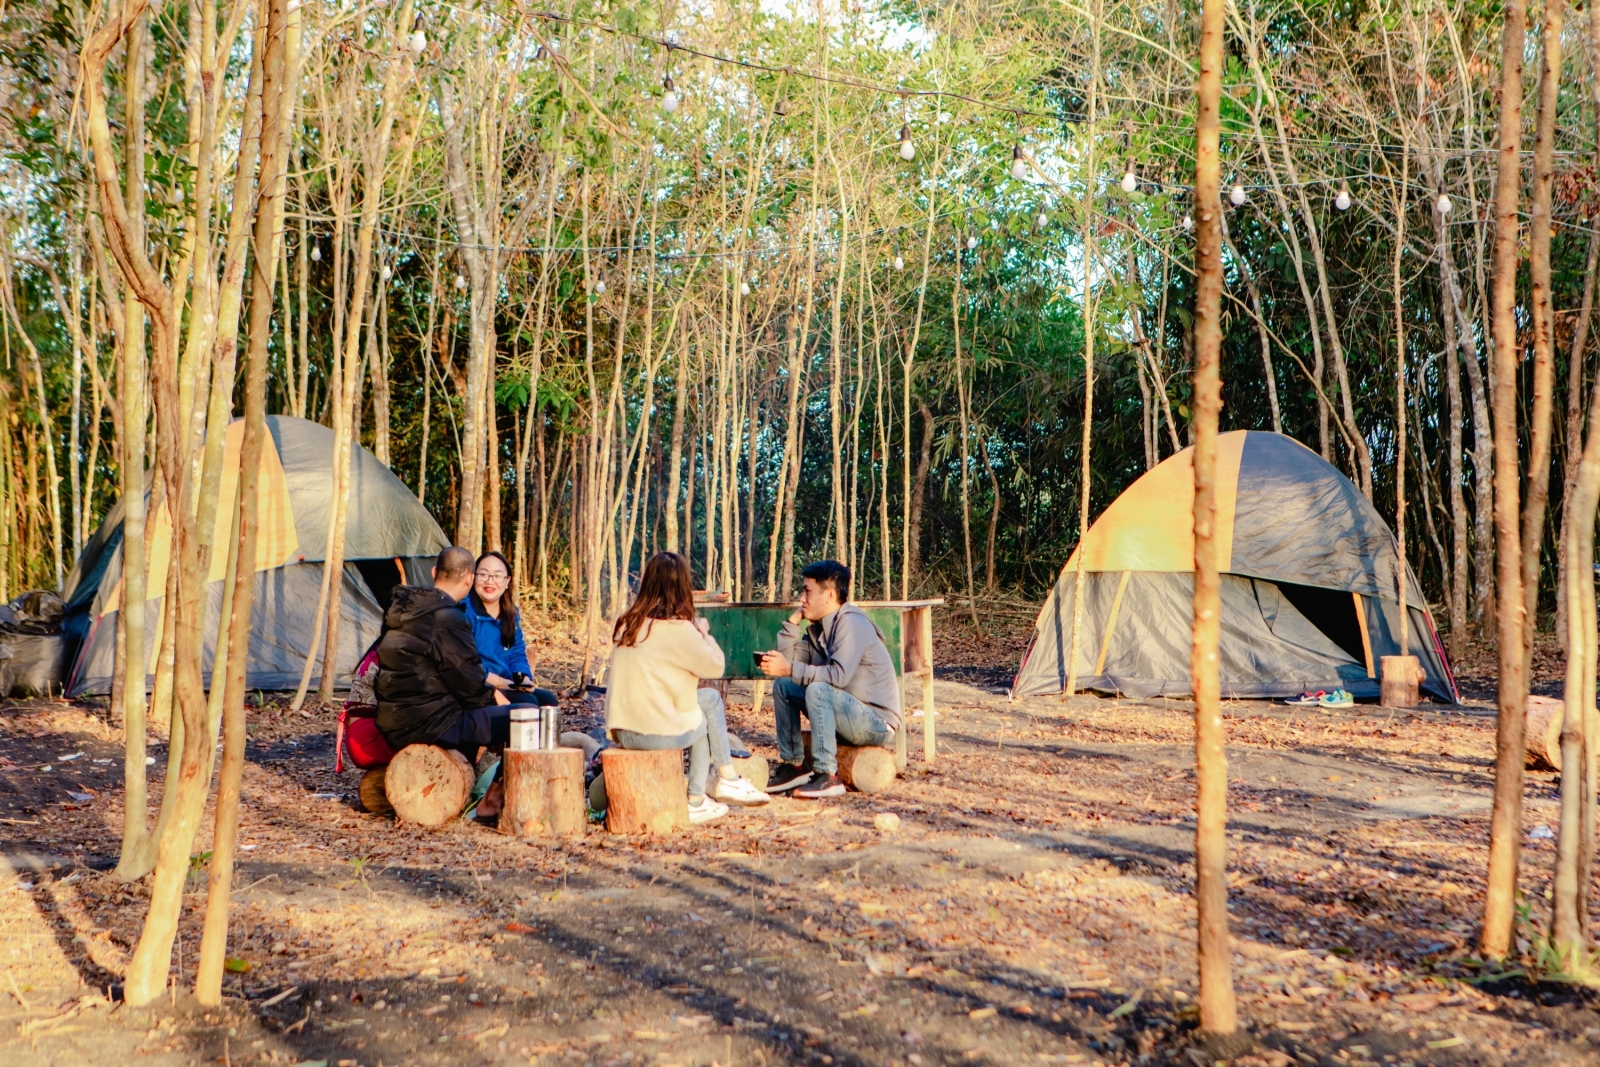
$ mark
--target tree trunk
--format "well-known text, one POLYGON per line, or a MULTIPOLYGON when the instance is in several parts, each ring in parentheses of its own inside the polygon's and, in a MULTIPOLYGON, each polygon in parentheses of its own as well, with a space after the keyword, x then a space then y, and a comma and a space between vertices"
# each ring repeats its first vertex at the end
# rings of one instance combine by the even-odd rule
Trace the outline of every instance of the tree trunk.
POLYGON ((1550 473, 1554 367, 1553 350, 1554 314, 1551 281, 1552 194, 1554 138, 1562 52, 1563 0, 1546 0, 1541 38, 1542 57, 1534 152, 1534 182, 1531 206, 1530 251, 1531 298, 1533 327, 1533 399, 1529 431, 1528 486, 1521 527, 1524 677, 1531 671, 1533 642, 1536 630, 1545 517, 1550 473))
POLYGON ((1237 1029, 1227 912, 1226 853, 1227 768, 1218 671, 1220 608, 1219 547, 1215 540, 1217 432, 1221 405, 1220 361, 1222 292, 1220 174, 1220 105, 1225 10, 1223 0, 1205 0, 1202 16, 1197 120, 1196 203, 1197 222, 1194 399, 1194 545, 1195 557, 1192 686, 1195 698, 1197 807, 1196 842, 1200 1030, 1205 1034, 1230 1035, 1237 1029))
POLYGON ((1518 346, 1515 315, 1523 87, 1522 80, 1526 11, 1523 0, 1509 0, 1503 7, 1502 69, 1498 172, 1495 189, 1494 273, 1491 294, 1494 355, 1493 402, 1495 520, 1497 549, 1498 667, 1496 766, 1484 924, 1480 949, 1489 960, 1504 960, 1512 950, 1523 794, 1523 719, 1526 685, 1523 634, 1525 604, 1522 588, 1522 554, 1519 506, 1517 399, 1518 346))
POLYGON ((436 828, 460 815, 470 795, 474 780, 472 764, 459 751, 425 744, 413 744, 402 749, 389 764, 385 777, 385 791, 399 821, 436 828))

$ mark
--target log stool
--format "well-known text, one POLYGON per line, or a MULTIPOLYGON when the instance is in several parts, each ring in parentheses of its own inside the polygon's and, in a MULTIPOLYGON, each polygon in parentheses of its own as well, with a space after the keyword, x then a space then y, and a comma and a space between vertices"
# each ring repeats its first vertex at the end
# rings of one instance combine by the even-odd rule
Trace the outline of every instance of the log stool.
POLYGON ((607 830, 618 834, 666 833, 689 826, 682 749, 648 751, 611 748, 602 752, 600 757, 607 801, 607 830))
POLYGON ((1380 705, 1387 708, 1409 708, 1419 704, 1419 686, 1422 676, 1419 658, 1413 656, 1381 656, 1380 661, 1380 705))
MULTIPOLYGON (((891 749, 874 746, 857 747, 838 742, 836 748, 839 777, 847 788, 869 795, 886 791, 898 775, 895 752, 891 749)), ((812 768, 811 730, 802 730, 805 757, 803 767, 812 768)))
POLYGON ((358 794, 363 807, 367 812, 380 815, 391 814, 395 809, 386 796, 386 766, 368 770, 363 774, 358 787, 358 794))
POLYGON ((584 752, 577 748, 559 748, 551 750, 516 751, 508 749, 503 752, 504 803, 498 825, 500 832, 526 838, 581 837, 586 824, 585 794, 583 777, 584 752))
POLYGON ((431 745, 415 744, 404 747, 388 765, 384 779, 384 791, 399 820, 429 827, 439 826, 460 815, 470 795, 474 782, 473 767, 460 752, 431 745))
MULTIPOLYGON (((757 755, 743 758, 733 757, 732 764, 735 771, 758 789, 765 790, 770 777, 770 770, 768 762, 764 757, 757 755)), ((713 779, 718 772, 713 768, 710 775, 713 779)))

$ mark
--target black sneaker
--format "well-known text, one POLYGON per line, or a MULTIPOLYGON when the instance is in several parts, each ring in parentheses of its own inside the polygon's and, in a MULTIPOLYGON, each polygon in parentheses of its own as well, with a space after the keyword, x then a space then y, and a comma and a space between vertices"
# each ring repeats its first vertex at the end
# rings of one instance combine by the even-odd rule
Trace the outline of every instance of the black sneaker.
POLYGON ((800 798, 817 799, 845 795, 846 787, 836 774, 830 774, 825 777, 813 774, 812 781, 794 791, 794 795, 800 798))
POLYGON ((774 775, 770 778, 764 790, 770 794, 788 791, 809 781, 813 777, 813 772, 802 767, 784 762, 780 762, 774 775))

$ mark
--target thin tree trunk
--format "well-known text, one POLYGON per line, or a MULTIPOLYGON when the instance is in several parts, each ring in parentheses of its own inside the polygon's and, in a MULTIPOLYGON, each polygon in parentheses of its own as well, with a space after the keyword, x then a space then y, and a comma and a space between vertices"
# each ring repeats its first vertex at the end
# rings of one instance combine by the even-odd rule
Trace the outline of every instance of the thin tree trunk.
POLYGON ((1503 7, 1501 107, 1495 205, 1494 275, 1491 293, 1494 355, 1493 402, 1499 660, 1495 783, 1491 822, 1490 851, 1481 950, 1489 960, 1504 960, 1512 950, 1524 780, 1524 710, 1526 687, 1523 629, 1526 609, 1522 588, 1522 553, 1519 506, 1517 391, 1518 347, 1515 315, 1523 87, 1522 80, 1526 11, 1523 0, 1507 0, 1503 7))
POLYGON ((1584 426, 1583 397, 1585 382, 1585 357, 1595 294, 1596 274, 1600 269, 1600 232, 1593 232, 1589 238, 1581 299, 1569 352, 1565 430, 1565 458, 1561 499, 1563 503, 1558 540, 1558 563, 1556 632, 1565 642, 1568 628, 1567 609, 1568 556, 1565 547, 1571 518, 1575 513, 1570 505, 1581 458, 1584 426))
POLYGON ((1531 205, 1530 264, 1533 335, 1533 400, 1529 431, 1528 486, 1523 511, 1521 537, 1522 588, 1525 618, 1522 634, 1525 679, 1531 672, 1542 562, 1542 548, 1551 464, 1554 365, 1553 348, 1554 316, 1551 271, 1553 157, 1558 92, 1562 58, 1563 0, 1545 0, 1541 71, 1534 151, 1534 181, 1531 205))
POLYGON ((1202 14, 1198 100, 1195 199, 1197 219, 1194 400, 1194 549, 1195 555, 1192 684, 1195 699, 1197 808, 1196 849, 1200 1029, 1204 1034, 1229 1035, 1237 1029, 1227 912, 1226 851, 1227 768, 1218 671, 1220 612, 1219 546, 1215 540, 1217 440, 1221 400, 1220 376, 1222 272, 1219 140, 1224 21, 1224 0, 1205 0, 1202 14))

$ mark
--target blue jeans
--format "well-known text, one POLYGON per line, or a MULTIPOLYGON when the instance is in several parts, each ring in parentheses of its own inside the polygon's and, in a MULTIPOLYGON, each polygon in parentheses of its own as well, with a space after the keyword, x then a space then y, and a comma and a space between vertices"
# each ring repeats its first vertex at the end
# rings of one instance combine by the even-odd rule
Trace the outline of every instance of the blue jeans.
POLYGON ((811 722, 813 769, 819 773, 829 775, 837 773, 837 745, 839 738, 854 746, 884 746, 892 735, 891 729, 873 708, 846 692, 825 683, 798 684, 791 678, 778 678, 773 686, 777 738, 780 755, 785 762, 798 765, 805 759, 800 720, 803 712, 811 722))
POLYGON ((686 733, 675 735, 647 734, 625 729, 615 729, 614 734, 620 748, 635 750, 650 750, 689 749, 688 795, 693 801, 705 796, 706 781, 711 765, 720 769, 731 764, 724 703, 716 689, 702 688, 697 691, 697 701, 703 714, 700 724, 686 733))

